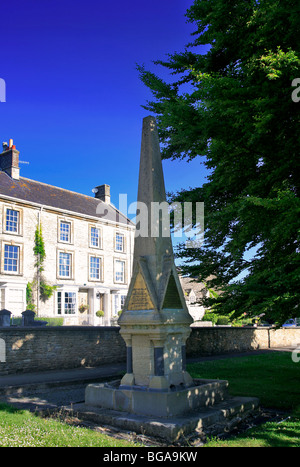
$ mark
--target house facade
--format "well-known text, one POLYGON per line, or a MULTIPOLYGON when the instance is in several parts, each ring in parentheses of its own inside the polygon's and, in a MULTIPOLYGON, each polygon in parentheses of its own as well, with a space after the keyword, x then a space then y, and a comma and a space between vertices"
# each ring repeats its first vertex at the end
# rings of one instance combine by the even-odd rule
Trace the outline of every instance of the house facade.
POLYGON ((199 304, 199 300, 209 297, 209 291, 204 283, 196 281, 195 279, 189 277, 185 277, 179 274, 180 281, 184 294, 184 295, 189 312, 195 322, 201 321, 206 311, 206 310, 203 306, 199 304))
POLYGON ((101 185, 93 189, 94 197, 88 196, 21 177, 19 171, 19 154, 11 139, 9 144, 3 143, 3 149, 0 158, 0 306, 11 311, 13 316, 20 316, 27 306, 28 284, 32 286, 32 297, 36 312, 39 317, 63 317, 66 325, 110 325, 115 323, 126 297, 131 274, 135 225, 110 203, 110 186, 101 185), (48 300, 42 299, 39 292, 39 282, 42 278, 37 274, 36 257, 33 252, 37 226, 41 226, 46 255, 43 264, 42 277, 46 284, 56 288, 48 300), (96 316, 97 311, 103 311, 104 316, 96 316))

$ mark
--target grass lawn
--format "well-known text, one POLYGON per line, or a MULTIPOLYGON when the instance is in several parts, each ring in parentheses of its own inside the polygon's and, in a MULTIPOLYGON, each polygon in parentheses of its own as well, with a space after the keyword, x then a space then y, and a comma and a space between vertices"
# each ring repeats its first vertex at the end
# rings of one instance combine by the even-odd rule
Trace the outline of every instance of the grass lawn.
MULTIPOLYGON (((239 435, 223 441, 212 439, 204 446, 209 447, 264 447, 280 446, 289 447, 300 447, 300 363, 293 363, 290 352, 276 352, 247 357, 229 358, 192 364, 188 365, 188 370, 194 378, 225 379, 229 381, 230 395, 251 396, 259 397, 261 406, 287 412, 287 419, 279 423, 271 422, 258 426, 239 435)), ((137 444, 115 439, 93 431, 87 428, 76 427, 52 418, 42 419, 27 411, 18 410, 4 404, 0 404, 0 447, 5 446, 64 447, 133 447, 137 444)))
POLYGON ((300 447, 300 363, 293 363, 290 352, 275 352, 253 356, 223 359, 190 364, 187 369, 194 378, 225 379, 229 381, 229 391, 231 395, 250 396, 258 397, 262 407, 275 409, 288 412, 292 416, 282 423, 269 422, 248 431, 230 440, 213 440, 206 445, 207 447, 218 446, 222 447, 229 446, 249 446, 253 447, 260 446, 273 446, 300 447))
POLYGON ((5 404, 0 404, 0 447, 118 447, 137 447, 136 444, 112 438, 86 428, 71 426, 58 420, 51 418, 41 418, 25 410, 19 410, 5 404))

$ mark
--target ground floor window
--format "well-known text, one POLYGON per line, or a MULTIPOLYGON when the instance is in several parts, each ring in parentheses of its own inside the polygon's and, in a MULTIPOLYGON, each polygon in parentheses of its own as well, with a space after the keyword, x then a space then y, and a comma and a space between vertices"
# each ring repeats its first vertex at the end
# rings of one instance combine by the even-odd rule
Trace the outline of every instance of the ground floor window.
POLYGON ((117 316, 124 306, 126 298, 126 295, 113 294, 113 315, 116 316, 117 316))
POLYGON ((113 312, 114 316, 117 316, 118 315, 119 307, 119 297, 116 293, 114 296, 113 294, 113 312))
POLYGON ((121 295, 120 297, 121 307, 119 308, 123 309, 124 305, 125 305, 126 295, 121 295))
POLYGON ((74 292, 57 292, 57 312, 59 315, 66 314, 76 314, 76 293, 74 292))
POLYGON ((18 273, 19 271, 19 248, 18 246, 10 245, 6 244, 4 248, 4 271, 7 272, 13 272, 18 273))

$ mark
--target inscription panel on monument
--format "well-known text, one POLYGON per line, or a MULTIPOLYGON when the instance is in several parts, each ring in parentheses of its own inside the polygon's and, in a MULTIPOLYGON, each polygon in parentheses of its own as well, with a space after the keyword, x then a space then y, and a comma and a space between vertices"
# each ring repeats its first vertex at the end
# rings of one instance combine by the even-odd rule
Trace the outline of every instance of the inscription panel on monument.
POLYGON ((143 278, 142 274, 139 272, 137 275, 134 286, 132 290, 127 310, 131 311, 140 310, 154 309, 154 306, 148 291, 147 287, 143 278))

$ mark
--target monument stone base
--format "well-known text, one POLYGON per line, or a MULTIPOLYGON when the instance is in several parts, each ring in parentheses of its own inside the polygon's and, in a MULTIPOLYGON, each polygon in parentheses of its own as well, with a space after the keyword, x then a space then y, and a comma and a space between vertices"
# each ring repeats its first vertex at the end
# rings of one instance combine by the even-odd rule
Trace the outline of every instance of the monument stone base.
POLYGON ((191 387, 166 391, 155 391, 138 387, 129 389, 120 388, 120 380, 109 383, 89 384, 86 389, 85 403, 75 405, 72 410, 78 412, 80 417, 101 424, 110 425, 117 428, 129 430, 149 436, 157 437, 169 443, 175 442, 194 433, 203 434, 214 432, 214 427, 218 427, 218 433, 223 429, 229 431, 230 427, 234 425, 234 421, 240 421, 258 408, 259 402, 257 398, 247 397, 229 397, 228 392, 228 382, 223 380, 212 380, 196 379, 191 387))

